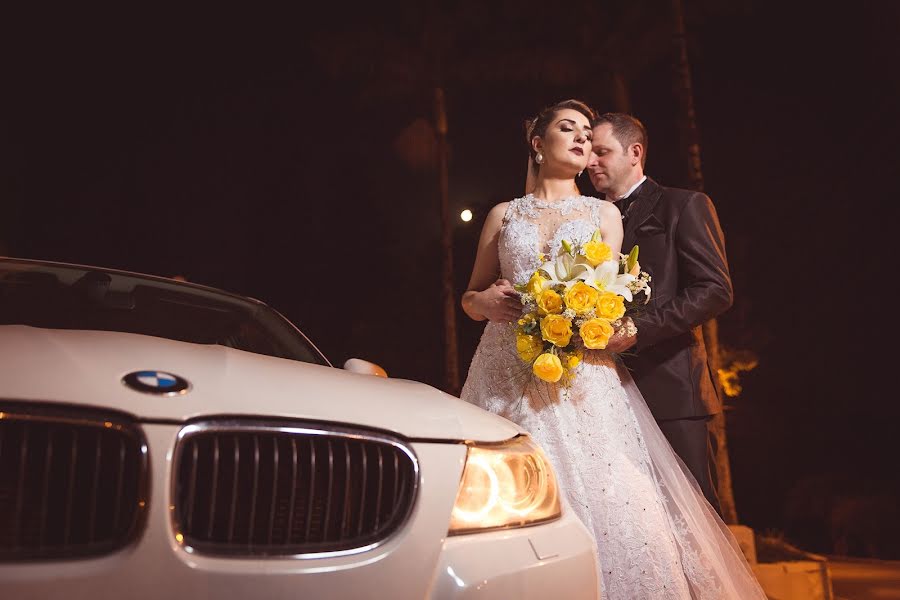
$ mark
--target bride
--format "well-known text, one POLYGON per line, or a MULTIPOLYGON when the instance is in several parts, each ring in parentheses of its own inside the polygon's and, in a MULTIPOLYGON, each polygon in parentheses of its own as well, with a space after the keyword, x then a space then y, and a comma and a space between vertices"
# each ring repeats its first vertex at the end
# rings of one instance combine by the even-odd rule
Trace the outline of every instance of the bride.
MULTIPOLYGON (((528 134, 531 157, 536 170, 533 193, 493 207, 485 221, 470 282, 461 302, 471 319, 488 321, 472 362, 461 398, 513 421, 529 431, 549 457, 570 506, 595 537, 598 549, 601 596, 613 599, 737 599, 766 598, 730 532, 706 500, 694 479, 672 450, 627 371, 618 365, 609 351, 587 350, 575 380, 567 387, 538 380, 517 356, 513 324, 523 311, 512 284, 526 281, 540 265, 540 252, 555 257, 563 241, 586 242, 597 229, 617 257, 623 238, 621 216, 612 203, 580 195, 574 178, 586 167, 591 149, 593 111, 580 101, 568 100, 543 110, 531 123, 528 134)), ((625 327, 616 336, 627 335, 625 327)))

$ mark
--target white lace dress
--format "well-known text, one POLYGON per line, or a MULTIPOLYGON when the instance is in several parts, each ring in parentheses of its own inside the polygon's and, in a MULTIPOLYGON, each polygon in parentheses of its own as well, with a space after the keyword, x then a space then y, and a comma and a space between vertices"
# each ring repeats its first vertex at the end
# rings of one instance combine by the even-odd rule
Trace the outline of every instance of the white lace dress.
MULTIPOLYGON (((765 598, 732 535, 703 497, 695 481, 671 449, 627 371, 617 365, 611 355, 602 351, 588 351, 570 388, 537 381, 516 355, 514 325, 488 322, 474 357, 461 398, 513 421, 527 429, 548 455, 570 506, 595 537, 598 546, 601 597, 607 600, 765 598)), ((498 240, 502 276, 512 282, 525 282, 540 264, 539 252, 555 255, 563 240, 586 241, 599 226, 598 199, 577 196, 557 202, 546 202, 529 195, 509 203, 498 240)))

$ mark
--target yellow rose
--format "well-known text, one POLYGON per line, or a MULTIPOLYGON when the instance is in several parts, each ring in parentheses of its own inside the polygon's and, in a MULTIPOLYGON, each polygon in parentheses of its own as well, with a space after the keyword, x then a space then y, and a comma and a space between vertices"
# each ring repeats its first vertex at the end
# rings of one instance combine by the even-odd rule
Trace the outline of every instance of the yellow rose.
POLYGON ((539 336, 523 334, 517 334, 516 339, 516 348, 519 356, 525 363, 530 363, 541 354, 543 347, 543 343, 539 336))
POLYGON ((612 326, 607 320, 599 318, 594 318, 584 322, 579 329, 579 333, 586 348, 591 349, 605 349, 611 336, 612 336, 614 331, 612 326))
POLYGON ((583 358, 583 352, 580 350, 576 350, 575 352, 565 355, 565 364, 566 368, 570 370, 576 368, 581 362, 583 358))
POLYGON ((578 314, 583 314, 594 308, 598 298, 599 294, 598 290, 580 281, 569 288, 564 297, 565 303, 567 307, 573 310, 578 314))
POLYGON ((615 320, 623 317, 625 313, 624 298, 614 293, 608 292, 600 293, 596 305, 596 313, 598 317, 610 320, 615 320))
POLYGON ((536 302, 541 315, 558 314, 562 312, 563 308, 563 304, 562 299, 558 293, 551 289, 547 289, 540 293, 536 298, 536 302))
POLYGON ((536 297, 542 292, 544 283, 548 281, 537 272, 535 272, 528 281, 526 285, 526 292, 531 294, 536 297))
POLYGON ((605 242, 591 240, 583 245, 583 252, 585 257, 592 266, 595 267, 601 263, 610 260, 612 257, 612 250, 605 242))
POLYGON ((564 371, 560 360, 556 355, 545 353, 539 356, 534 363, 533 367, 533 371, 536 376, 542 380, 547 382, 554 383, 558 382, 562 376, 564 371))
POLYGON ((553 315, 551 314, 543 318, 540 325, 542 338, 559 347, 564 347, 569 344, 572 334, 571 324, 569 320, 559 315, 553 315))
POLYGON ((525 327, 535 322, 537 318, 536 313, 528 313, 524 315, 517 321, 518 325, 525 327))

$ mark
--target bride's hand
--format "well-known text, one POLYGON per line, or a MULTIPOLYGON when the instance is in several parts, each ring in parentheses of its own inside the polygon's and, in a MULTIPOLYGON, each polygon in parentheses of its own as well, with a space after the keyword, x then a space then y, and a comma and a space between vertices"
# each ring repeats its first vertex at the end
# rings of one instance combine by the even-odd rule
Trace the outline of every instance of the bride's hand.
POLYGON ((498 279, 489 287, 475 295, 472 303, 474 310, 490 321, 512 322, 518 319, 522 313, 522 305, 518 294, 508 280, 498 279))

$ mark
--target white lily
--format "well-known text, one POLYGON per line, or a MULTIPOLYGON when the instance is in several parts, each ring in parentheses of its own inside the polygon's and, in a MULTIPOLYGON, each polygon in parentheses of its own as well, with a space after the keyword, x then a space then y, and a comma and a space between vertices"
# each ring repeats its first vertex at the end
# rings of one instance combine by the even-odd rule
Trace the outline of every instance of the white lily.
POLYGON ((610 260, 602 263, 593 269, 587 282, 592 283, 602 291, 615 293, 622 296, 628 301, 632 301, 633 297, 632 292, 628 284, 636 280, 635 276, 628 274, 619 274, 619 262, 615 260, 610 260))
POLYGON ((640 281, 640 285, 637 291, 643 291, 645 294, 645 299, 644 304, 650 303, 652 288, 644 281, 640 281))
POLYGON ((575 258, 567 252, 563 252, 556 259, 544 263, 539 269, 543 271, 547 274, 548 280, 544 285, 545 288, 560 284, 570 287, 578 281, 592 276, 593 269, 587 264, 576 262, 575 258))
POLYGON ((649 285, 646 280, 640 278, 636 278, 629 286, 633 293, 636 294, 642 292, 645 294, 644 304, 649 303, 651 296, 652 289, 649 285))

